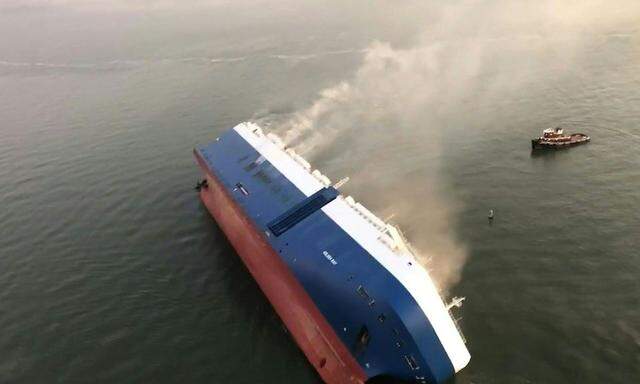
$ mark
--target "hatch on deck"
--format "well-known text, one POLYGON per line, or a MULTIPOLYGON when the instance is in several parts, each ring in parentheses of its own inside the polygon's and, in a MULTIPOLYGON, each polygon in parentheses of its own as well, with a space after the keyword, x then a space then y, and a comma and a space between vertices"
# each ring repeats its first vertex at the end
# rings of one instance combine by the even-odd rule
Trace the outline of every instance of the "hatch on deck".
POLYGON ((279 236, 287 231, 301 221, 333 200, 338 196, 338 191, 332 187, 326 187, 303 200, 268 224, 268 228, 275 236, 279 236))

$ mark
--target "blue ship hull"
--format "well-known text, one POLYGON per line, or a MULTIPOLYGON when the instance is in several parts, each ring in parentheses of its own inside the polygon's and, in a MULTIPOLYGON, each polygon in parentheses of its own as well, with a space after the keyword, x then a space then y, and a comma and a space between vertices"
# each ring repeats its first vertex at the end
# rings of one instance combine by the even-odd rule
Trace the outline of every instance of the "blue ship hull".
POLYGON ((265 136, 256 125, 240 124, 209 144, 195 149, 195 155, 207 178, 208 186, 201 191, 203 201, 221 226, 300 346, 323 379, 329 383, 365 382, 374 378, 385 377, 421 383, 441 383, 467 364, 469 355, 462 338, 423 268, 406 256, 402 246, 394 247, 393 238, 367 210, 340 195, 320 173, 311 173, 308 164, 273 138, 265 136), (329 353, 319 352, 309 329, 314 329, 329 353), (288 313, 286 301, 297 302, 298 313, 288 313), (423 289, 421 285, 425 276, 429 280, 423 289))

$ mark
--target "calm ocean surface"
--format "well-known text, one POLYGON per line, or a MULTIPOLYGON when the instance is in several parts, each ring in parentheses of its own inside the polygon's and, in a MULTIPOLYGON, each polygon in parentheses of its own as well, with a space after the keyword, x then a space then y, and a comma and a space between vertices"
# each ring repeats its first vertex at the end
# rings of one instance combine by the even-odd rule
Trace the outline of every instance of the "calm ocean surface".
MULTIPOLYGON (((447 26, 437 6, 348 3, 284 3, 162 2, 105 5, 11 0, 0 8, 0 383, 319 383, 317 377, 192 189, 200 176, 190 150, 244 120, 282 121, 313 104, 321 90, 355 78, 373 41, 382 41, 401 51, 419 45, 425 24, 434 23, 446 57, 463 58, 479 52, 449 48, 455 39, 475 39, 476 34, 447 26)), ((509 33, 477 43, 483 59, 474 65, 473 86, 453 99, 441 83, 432 101, 441 97, 447 108, 443 112, 436 101, 424 106, 438 118, 398 131, 392 120, 379 122, 380 127, 338 134, 335 144, 311 155, 314 164, 336 180, 345 175, 353 176, 348 191, 376 211, 394 212, 393 196, 416 211, 403 210, 395 219, 413 242, 432 229, 429 205, 418 191, 436 189, 453 205, 447 218, 447 234, 465 249, 466 263, 459 266, 460 279, 449 292, 468 299, 458 313, 472 356, 471 364, 455 378, 456 383, 640 383, 640 23, 617 22, 618 14, 592 22, 552 21, 579 37, 532 46, 524 41, 537 34, 507 22, 509 33), (534 156, 529 141, 547 126, 557 125, 593 136, 590 145, 534 156), (495 209, 496 219, 488 225, 487 210, 495 209), (518 86, 504 87, 513 74, 518 86), (430 140, 437 140, 439 150, 431 152, 430 140)), ((433 66, 442 77, 456 75, 447 71, 448 59, 433 66)), ((432 84, 406 84, 427 90, 432 84)))

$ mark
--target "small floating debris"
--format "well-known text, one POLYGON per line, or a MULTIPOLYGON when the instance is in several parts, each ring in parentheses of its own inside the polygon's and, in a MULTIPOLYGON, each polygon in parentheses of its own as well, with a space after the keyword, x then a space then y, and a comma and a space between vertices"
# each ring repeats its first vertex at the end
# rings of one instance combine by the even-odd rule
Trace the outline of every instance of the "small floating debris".
POLYGON ((563 128, 557 127, 555 128, 549 128, 544 130, 542 136, 536 139, 531 140, 532 149, 555 149, 564 148, 589 142, 591 138, 587 135, 582 133, 577 133, 569 135, 563 134, 563 128))

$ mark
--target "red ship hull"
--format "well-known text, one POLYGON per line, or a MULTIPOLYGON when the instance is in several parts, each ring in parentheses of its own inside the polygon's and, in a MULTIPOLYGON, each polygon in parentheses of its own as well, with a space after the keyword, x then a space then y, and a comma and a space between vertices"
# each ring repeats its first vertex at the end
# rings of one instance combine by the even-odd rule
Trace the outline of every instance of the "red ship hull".
POLYGON ((310 362, 327 384, 360 384, 366 381, 366 374, 336 334, 304 289, 278 255, 268 244, 250 221, 232 199, 227 190, 213 175, 209 173, 201 158, 196 154, 197 160, 206 175, 208 187, 201 189, 200 196, 206 207, 217 222, 240 257, 310 362))

